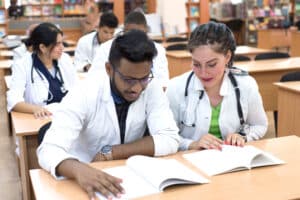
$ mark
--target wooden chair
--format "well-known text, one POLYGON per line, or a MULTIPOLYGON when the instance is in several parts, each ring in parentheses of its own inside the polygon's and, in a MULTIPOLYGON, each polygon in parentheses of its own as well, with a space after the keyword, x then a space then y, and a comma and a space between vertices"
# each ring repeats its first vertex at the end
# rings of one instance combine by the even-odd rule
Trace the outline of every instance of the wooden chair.
POLYGON ((269 52, 265 53, 262 53, 255 56, 255 60, 259 60, 272 59, 289 58, 291 56, 287 53, 279 52, 269 52))
POLYGON ((173 44, 166 47, 166 50, 169 51, 183 50, 187 50, 187 44, 179 43, 175 43, 177 44, 173 44))
POLYGON ((248 56, 240 55, 234 55, 233 60, 234 62, 243 61, 250 61, 251 60, 248 56))

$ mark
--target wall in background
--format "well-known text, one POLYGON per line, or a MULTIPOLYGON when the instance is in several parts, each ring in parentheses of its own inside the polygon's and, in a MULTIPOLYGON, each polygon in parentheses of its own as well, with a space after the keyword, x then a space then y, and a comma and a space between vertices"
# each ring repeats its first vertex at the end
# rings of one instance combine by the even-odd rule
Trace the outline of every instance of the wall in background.
POLYGON ((165 34, 170 34, 183 33, 187 31, 186 22, 185 20, 187 15, 186 12, 185 4, 186 0, 177 0, 173 1, 169 0, 157 0, 157 12, 162 18, 163 23, 165 31, 165 34))

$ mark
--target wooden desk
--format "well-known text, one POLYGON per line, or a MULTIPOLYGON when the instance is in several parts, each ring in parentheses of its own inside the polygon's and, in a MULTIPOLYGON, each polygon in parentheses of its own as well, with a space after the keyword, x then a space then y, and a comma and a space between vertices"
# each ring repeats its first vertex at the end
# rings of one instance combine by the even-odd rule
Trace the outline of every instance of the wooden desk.
POLYGON ((265 30, 258 30, 257 33, 258 42, 257 45, 258 48, 269 49, 279 48, 283 47, 287 48, 290 47, 291 43, 291 34, 290 30, 286 29, 267 29, 265 30))
MULTIPOLYGON (((269 152, 286 162, 286 164, 281 165, 256 168, 252 170, 247 170, 210 177, 211 183, 200 185, 190 185, 176 186, 168 188, 163 192, 158 194, 148 196, 140 199, 150 200, 188 199, 195 200, 200 198, 209 200, 230 199, 241 199, 246 200, 251 199, 293 199, 300 198, 300 192, 299 188, 300 182, 300 175, 299 171, 300 165, 300 139, 295 136, 289 136, 278 138, 251 142, 252 145, 269 152)), ((64 200, 70 199, 77 200, 88 200, 88 196, 79 186, 74 180, 65 180, 57 181, 48 173, 41 169, 30 170, 30 175, 36 199, 51 200, 49 199, 64 200)), ((112 161, 100 163, 93 163, 92 166, 99 169, 125 164, 123 160, 120 161, 112 161)), ((198 169, 189 163, 181 156, 181 152, 169 157, 175 158, 189 167, 196 172, 201 173, 198 169)))
POLYGON ((248 57, 252 60, 254 60, 255 56, 258 54, 269 52, 273 51, 269 49, 267 49, 259 48, 247 46, 237 46, 235 53, 237 55, 243 55, 248 57))
POLYGON ((13 62, 11 59, 1 60, 0 58, 0 74, 2 74, 2 76, 10 74, 11 68, 11 66, 13 62))
POLYGON ((3 59, 12 59, 13 57, 13 51, 9 50, 1 50, 0 53, 0 58, 3 59))
POLYGON ((5 50, 9 49, 5 44, 1 43, 0 44, 0 50, 5 50))
POLYGON ((236 62, 234 65, 245 70, 249 71, 249 74, 254 77, 257 82, 263 100, 264 106, 265 111, 277 111, 277 89, 273 83, 279 81, 284 74, 291 72, 300 71, 300 57, 290 57, 292 58, 276 59, 262 60, 258 61, 240 62, 236 62))
POLYGON ((300 56, 300 45, 299 47, 300 41, 300 31, 291 31, 291 40, 290 53, 291 56, 300 56))
POLYGON ((65 43, 70 46, 76 46, 77 44, 77 42, 73 40, 66 40, 68 39, 64 40, 65 43))
POLYGON ((278 88, 278 136, 283 136, 290 135, 294 134, 300 136, 300 85, 300 81, 297 81, 293 82, 285 82, 275 83, 275 84, 278 88))
POLYGON ((30 183, 29 174, 29 169, 40 168, 37 160, 36 153, 36 149, 38 145, 37 138, 37 133, 40 127, 51 120, 48 119, 42 120, 33 118, 35 117, 31 114, 21 113, 15 112, 11 112, 11 117, 13 129, 13 135, 19 140, 20 160, 20 164, 21 182, 23 194, 23 200, 27 200, 31 199, 30 183))

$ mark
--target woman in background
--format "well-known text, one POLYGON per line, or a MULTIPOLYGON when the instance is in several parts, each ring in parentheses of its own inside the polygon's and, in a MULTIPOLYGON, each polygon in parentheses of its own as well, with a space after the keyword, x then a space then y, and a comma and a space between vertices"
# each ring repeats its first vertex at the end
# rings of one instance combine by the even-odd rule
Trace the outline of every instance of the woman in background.
POLYGON ((33 113, 36 118, 43 118, 51 115, 57 105, 67 93, 70 88, 74 85, 77 80, 76 70, 69 55, 63 53, 63 32, 53 24, 49 23, 42 23, 35 28, 32 32, 29 39, 33 49, 33 54, 27 53, 23 55, 23 58, 14 63, 11 83, 7 95, 7 108, 9 112, 14 111, 28 113, 33 113))
POLYGON ((261 98, 256 81, 246 72, 232 68, 234 54, 236 45, 233 34, 226 25, 221 23, 209 22, 209 23, 198 26, 192 33, 188 43, 188 48, 192 57, 192 71, 179 76, 171 80, 167 90, 171 108, 180 130, 182 141, 180 145, 181 150, 196 149, 194 150, 211 149, 220 149, 223 143, 232 145, 243 146, 245 142, 260 139, 266 132, 268 123, 261 98))

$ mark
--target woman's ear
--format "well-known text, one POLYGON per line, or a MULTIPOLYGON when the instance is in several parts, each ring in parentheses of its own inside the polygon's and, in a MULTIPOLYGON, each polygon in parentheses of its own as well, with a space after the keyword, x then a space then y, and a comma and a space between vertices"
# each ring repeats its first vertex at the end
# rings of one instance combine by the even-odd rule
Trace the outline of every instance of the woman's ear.
POLYGON ((46 51, 46 46, 43 44, 39 44, 39 50, 44 54, 46 51))
POLYGON ((229 50, 228 50, 225 56, 226 61, 226 65, 228 65, 230 61, 232 56, 232 52, 229 50))

